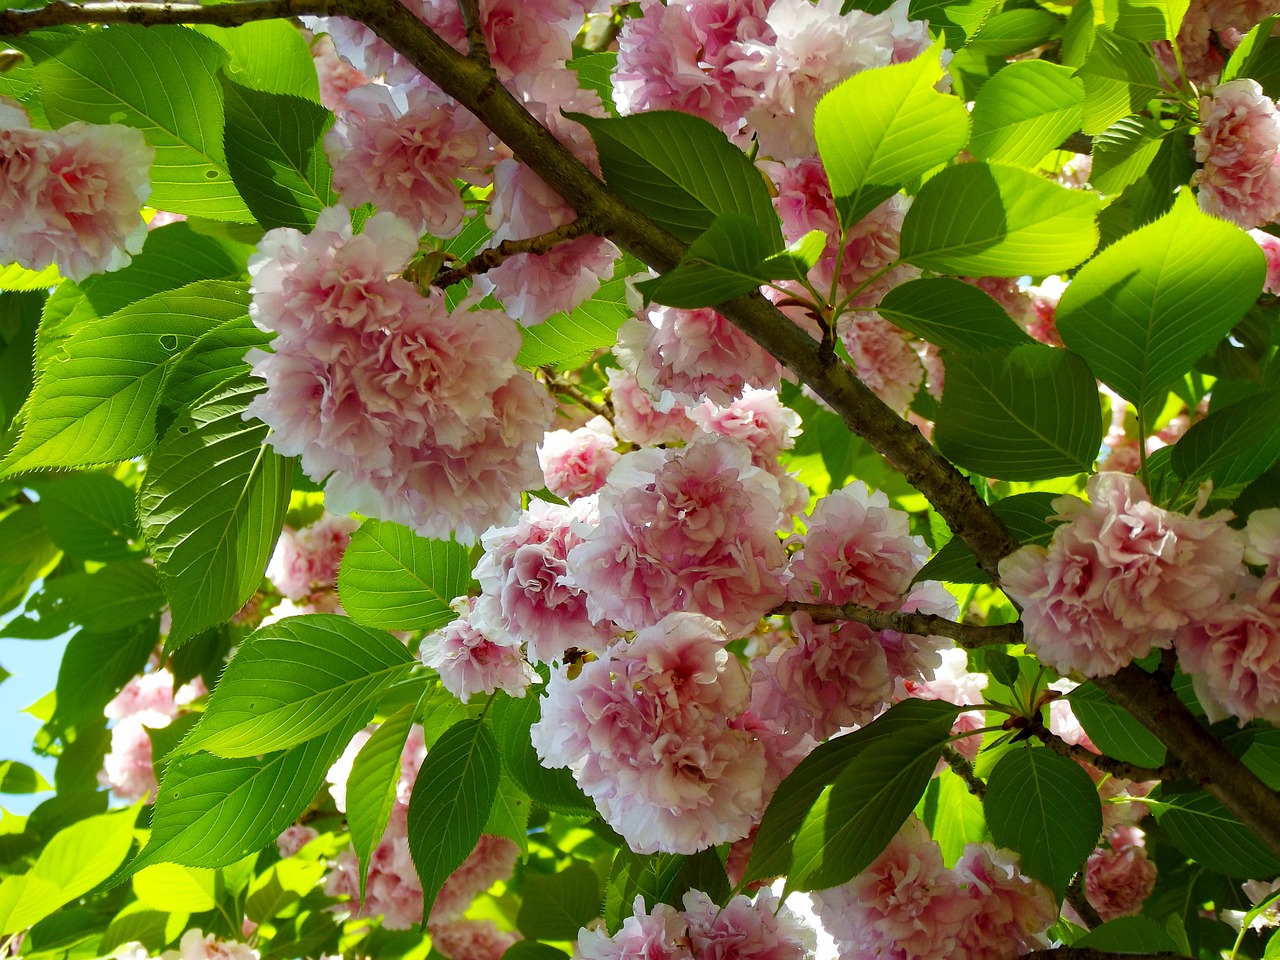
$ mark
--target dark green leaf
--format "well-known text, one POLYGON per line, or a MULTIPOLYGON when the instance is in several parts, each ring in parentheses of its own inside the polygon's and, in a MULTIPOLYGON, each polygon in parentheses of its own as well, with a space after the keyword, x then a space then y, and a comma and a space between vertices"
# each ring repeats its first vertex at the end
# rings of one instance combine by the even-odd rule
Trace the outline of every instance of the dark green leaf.
POLYGON ((339 595, 345 611, 356 621, 369 626, 392 630, 436 630, 457 616, 449 605, 453 599, 467 594, 472 583, 469 551, 456 543, 422 538, 399 524, 371 519, 365 521, 354 535, 343 557, 338 578, 339 595))
POLYGON ((242 284, 206 281, 148 297, 78 331, 63 344, 63 356, 46 367, 33 392, 22 434, 4 462, 5 475, 43 467, 78 467, 126 459, 149 451, 155 442, 155 417, 165 376, 195 339, 220 323, 245 313, 249 295, 242 284))
POLYGON ((134 510, 134 492, 113 477, 100 473, 78 473, 33 485, 39 493, 43 523, 51 538, 62 550, 79 559, 105 562, 126 558, 134 553, 134 541, 138 536, 134 510))
POLYGON ((1165 797, 1167 803, 1155 806, 1155 815, 1160 825, 1182 852, 1208 869, 1233 877, 1243 878, 1273 875, 1280 872, 1280 859, 1217 800, 1203 790, 1165 797))
POLYGON ((963 104, 953 96, 941 94, 935 88, 942 75, 939 42, 909 62, 862 71, 832 89, 819 100, 814 117, 814 132, 842 225, 846 228, 864 217, 888 195, 956 156, 968 139, 969 123, 963 104))
POLYGON ((423 891, 423 917, 427 918, 443 883, 473 851, 494 801, 501 773, 501 763, 493 734, 482 720, 465 720, 450 728, 431 748, 415 782, 408 809, 408 845, 423 891))
POLYGON ((1111 953, 1125 953, 1148 954, 1162 952, 1173 954, 1180 952, 1177 945, 1167 932, 1151 919, 1144 916, 1123 916, 1112 920, 1086 933, 1073 943, 1073 947, 1111 953))
POLYGON ((618 116, 613 99, 612 75, 616 67, 617 55, 614 51, 598 51, 575 57, 565 64, 569 70, 576 72, 579 86, 597 93, 611 116, 618 116))
POLYGON ((153 808, 151 837, 139 855, 124 868, 120 880, 151 864, 168 862, 197 867, 228 866, 263 848, 294 822, 312 800, 324 782, 325 774, 354 734, 372 716, 371 708, 323 736, 283 751, 255 758, 223 759, 203 752, 172 760, 166 771, 153 808))
POLYGON ((54 789, 39 772, 30 766, 14 760, 0 761, 0 793, 9 794, 27 794, 48 791, 54 789))
POLYGON ((182 26, 143 27, 118 23, 107 30, 82 33, 80 40, 57 56, 39 64, 43 101, 52 122, 60 125, 76 119, 92 123, 122 123, 140 129, 157 154, 151 169, 151 203, 165 210, 214 219, 247 221, 253 218, 233 184, 223 147, 224 113, 217 72, 228 56, 217 44, 182 26))
POLYGON ((40 508, 35 504, 18 505, 17 507, 0 517, 0 542, 6 546, 0 553, 0 614, 8 611, 26 596, 32 583, 54 565, 60 553, 43 526, 40 508))
POLYGON ((815 749, 783 780, 767 808, 757 833, 748 866, 743 877, 744 883, 787 873, 792 860, 792 848, 796 835, 825 788, 834 782, 862 752, 873 744, 902 736, 911 736, 911 731, 927 729, 942 721, 950 725, 959 710, 951 705, 935 701, 908 699, 894 705, 874 722, 853 733, 833 739, 815 749))
POLYGON ((1052 274, 1076 265, 1094 251, 1099 237, 1094 221, 1101 204, 1093 194, 1061 187, 1031 172, 1004 166, 970 162, 945 169, 925 183, 904 219, 900 248, 902 259, 937 272, 977 276, 1011 276, 1052 274))
POLYGON ((952 706, 927 723, 911 725, 870 743, 856 753, 830 786, 818 797, 796 834, 788 883, 794 889, 806 890, 821 889, 844 883, 871 864, 898 831, 928 786, 959 709, 952 706))
POLYGON ((1170 385, 1190 370, 1195 360, 1223 338, 1258 298, 1266 271, 1265 258, 1257 244, 1235 226, 1200 212, 1190 191, 1182 191, 1169 214, 1112 244, 1077 272, 1056 310, 1058 329, 1067 346, 1083 355, 1096 375, 1137 407, 1161 402, 1170 385))
POLYGON ((178 417, 152 457, 140 494, 139 511, 142 527, 174 613, 168 646, 172 650, 209 627, 224 621, 242 607, 260 583, 280 529, 289 500, 292 464, 263 445, 268 429, 256 420, 245 421, 242 415, 249 400, 263 389, 259 381, 246 379, 234 381, 178 417))
POLYGON ((100 720, 105 706, 131 678, 141 672, 158 640, 158 622, 153 619, 108 633, 80 630, 68 642, 58 671, 56 708, 51 725, 60 733, 87 722, 100 720))
POLYGON ((153 566, 139 559, 110 562, 93 573, 77 572, 46 580, 43 588, 28 601, 25 615, 14 619, 0 632, 0 636, 15 636, 39 639, 50 639, 78 625, 96 633, 106 633, 127 628, 160 612, 165 601, 153 566))
POLYGON ((1073 875, 1096 846, 1102 827, 1101 805, 1094 784, 1082 767, 1073 761, 1041 748, 1013 749, 1000 759, 988 781, 985 805, 988 824, 996 844, 1020 852, 1023 872, 1045 883, 1060 899, 1073 875))
POLYGON ((1159 122, 1149 117, 1135 115, 1123 117, 1093 139, 1093 161, 1089 178, 1091 185, 1105 196, 1117 196, 1134 183, 1147 171, 1159 150, 1165 132, 1159 122))
POLYGON ((1073 712, 1090 738, 1100 751, 1109 756, 1143 766, 1157 767, 1165 763, 1166 751, 1164 745, 1128 712, 1114 703, 1094 683, 1086 683, 1078 687, 1068 695, 1073 712))
POLYGON ((779 223, 762 176, 740 150, 715 126, 703 119, 675 111, 655 111, 614 119, 600 119, 573 113, 570 118, 585 125, 595 141, 604 178, 614 191, 685 242, 692 243, 723 213, 740 213, 754 223, 760 234, 771 237, 772 252, 782 248, 779 223))
POLYGON ((942 454, 966 469, 1006 480, 1038 480, 1088 471, 1096 458, 1105 431, 1095 382, 1087 364, 1072 352, 1033 343, 1010 350, 952 356, 948 361, 945 391, 935 430, 935 442, 942 454))
POLYGON ((521 901, 515 924, 524 937, 541 940, 575 940, 580 929, 599 914, 601 899, 600 885, 595 873, 585 861, 575 860, 567 867, 553 874, 526 873, 521 890, 521 901))
POLYGON ((415 661, 402 642, 384 632, 363 627, 340 615, 310 614, 276 622, 257 631, 243 643, 226 668, 205 709, 202 719, 182 745, 183 753, 202 749, 227 758, 247 757, 285 749, 314 738, 346 720, 351 714, 371 705, 390 684, 405 676, 415 661))
POLYGON ((968 150, 979 159, 1027 167, 1033 166, 1080 126, 1085 95, 1084 85, 1072 69, 1043 60, 1029 60, 1011 64, 998 72, 982 87, 972 112, 973 130, 968 150))
POLYGON ((1108 25, 1117 35, 1138 41, 1147 42, 1159 40, 1172 40, 1177 37, 1180 25, 1189 5, 1189 0, 1107 0, 1104 4, 1108 25))
POLYGON ((774 252, 770 237, 761 234, 750 219, 738 213, 726 213, 718 216, 707 230, 692 243, 680 263, 672 270, 655 279, 638 282, 636 287, 648 301, 689 309, 716 305, 758 288, 765 280, 760 264, 774 252))
POLYGON ((1280 391, 1271 390, 1219 409, 1215 407, 1206 418, 1198 422, 1172 447, 1171 460, 1175 473, 1190 484, 1198 484, 1211 478, 1219 488, 1250 482, 1263 474, 1280 456, 1280 391))
POLYGON ((333 121, 333 114, 318 104, 300 97, 260 92, 222 78, 226 107, 226 151, 229 168, 238 190, 259 223, 268 228, 287 226, 308 232, 322 209, 332 204, 335 196, 330 187, 332 172, 323 148, 324 134, 333 121))
POLYGON ((1280 90, 1280 38, 1272 36, 1275 24, 1280 20, 1280 15, 1273 14, 1264 18, 1249 31, 1232 54, 1222 72, 1221 83, 1242 77, 1247 77, 1259 83, 1268 97, 1275 97, 1280 90))
POLYGON ((1034 342, 990 295, 972 285, 950 278, 916 279, 893 288, 880 302, 877 312, 894 324, 948 351, 956 353, 971 353, 1017 346, 1034 342))
POLYGON ((380 725, 356 756, 347 783, 347 819, 352 842, 360 862, 360 896, 363 901, 371 856, 380 843, 387 826, 396 795, 397 782, 401 772, 401 756, 414 720, 415 707, 408 706, 395 713, 380 725))

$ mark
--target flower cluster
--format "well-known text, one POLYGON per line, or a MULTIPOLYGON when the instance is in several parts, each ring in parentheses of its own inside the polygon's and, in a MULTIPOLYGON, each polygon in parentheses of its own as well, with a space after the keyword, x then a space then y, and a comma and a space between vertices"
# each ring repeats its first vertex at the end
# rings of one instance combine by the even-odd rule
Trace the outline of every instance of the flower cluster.
POLYGON ((293 601, 301 601, 316 592, 335 589, 341 559, 353 533, 360 525, 354 518, 326 513, 318 519, 300 530, 294 530, 286 526, 281 533, 266 572, 267 577, 283 597, 293 601))
POLYGON ((519 852, 516 842, 506 837, 482 834, 474 850, 442 886, 433 905, 427 925, 434 949, 452 960, 499 960, 511 945, 522 938, 519 933, 500 930, 492 920, 469 919, 465 915, 473 900, 496 883, 511 878, 519 852))
POLYGON ((940 849, 919 819, 912 814, 876 860, 850 882, 814 895, 819 917, 838 944, 840 960, 875 957, 891 960, 936 960, 960 956, 972 960, 1008 960, 1047 945, 1042 933, 1057 919, 1057 907, 1048 889, 1020 873, 1015 855, 986 844, 967 844, 959 861, 950 871, 944 866, 940 849))
POLYGON ((375 214, 356 235, 345 207, 324 209, 309 236, 284 227, 266 234, 248 267, 253 278, 251 316, 260 327, 277 333, 272 352, 251 351, 248 358, 268 389, 247 410, 274 428, 273 445, 284 455, 300 455, 303 469, 317 481, 331 474, 325 491, 332 509, 357 511, 406 524, 426 536, 473 541, 484 528, 515 513, 519 492, 539 484, 535 445, 542 436, 552 407, 545 390, 513 362, 520 342, 511 319, 496 311, 447 312, 441 293, 424 296, 398 276, 417 249, 417 236, 407 224, 390 214, 375 214))
POLYGON ((155 153, 138 129, 115 124, 98 126, 74 121, 54 131, 31 128, 28 114, 13 101, 0 96, 0 219, 5 225, 0 238, 0 265, 14 262, 37 271, 56 263, 62 275, 78 282, 91 275, 121 269, 141 250, 148 231, 138 209, 152 193, 148 174, 155 153))
POLYGON ((1246 229, 1276 220, 1280 215, 1280 113, 1275 102, 1266 96, 1257 81, 1240 79, 1222 84, 1201 101, 1201 128, 1195 139, 1196 159, 1203 165, 1197 176, 1199 206, 1207 212, 1231 221, 1246 229))
POLYGON ((643 897, 636 898, 633 914, 612 937, 602 930, 584 929, 579 933, 573 960, 744 960, 803 960, 813 954, 812 935, 769 889, 761 891, 754 900, 744 895, 735 896, 722 909, 702 891, 690 890, 683 896, 683 911, 664 903, 655 904, 651 912, 646 911, 643 897))
POLYGON ((129 803, 154 794, 158 787, 152 760, 152 743, 149 731, 168 727, 188 704, 207 693, 204 682, 198 677, 175 690, 174 676, 167 668, 161 667, 129 680, 119 694, 104 707, 104 716, 115 721, 112 731, 110 749, 103 759, 103 767, 98 774, 99 784, 110 789, 115 796, 129 803))

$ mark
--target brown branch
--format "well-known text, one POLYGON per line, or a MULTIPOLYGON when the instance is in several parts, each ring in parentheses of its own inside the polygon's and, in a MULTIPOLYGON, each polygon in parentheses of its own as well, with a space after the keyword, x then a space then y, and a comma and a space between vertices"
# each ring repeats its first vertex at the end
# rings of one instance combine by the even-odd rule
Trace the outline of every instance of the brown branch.
POLYGON ((853 603, 838 605, 815 604, 786 601, 769 612, 779 616, 803 611, 818 621, 843 620, 855 621, 876 630, 891 630, 921 636, 939 636, 951 639, 965 649, 974 649, 984 646, 1022 643, 1022 626, 1020 622, 998 625, 962 624, 934 614, 883 611, 853 603))
POLYGON ((1032 732, 1052 751, 1062 756, 1087 763, 1101 771, 1121 779, 1137 782, 1179 779, 1183 774, 1180 768, 1172 764, 1157 768, 1144 767, 1094 752, 1079 744, 1070 744, 1048 730, 1043 724, 1037 723, 1032 732))
POLYGON ((301 16, 328 16, 331 12, 330 0, 248 0, 208 6, 188 3, 110 2, 95 2, 79 4, 56 0, 46 6, 22 10, 13 9, 0 11, 0 35, 17 36, 50 26, 81 24, 107 24, 128 23, 145 26, 193 24, 207 24, 232 27, 259 20, 290 18, 301 16))
POLYGON ((556 392, 564 394, 583 407, 596 415, 612 421, 614 412, 605 404, 599 403, 587 395, 580 387, 563 377, 552 367, 542 367, 541 370, 545 381, 549 388, 556 392))
MULTIPOLYGON (((175 24, 200 23, 233 26, 256 20, 304 15, 349 17, 365 24, 440 87, 476 116, 575 210, 590 214, 605 235, 662 273, 676 266, 687 248, 681 241, 611 192, 506 90, 488 67, 454 49, 396 0, 234 0, 213 6, 111 2, 79 5, 57 2, 37 10, 0 10, 0 35, 17 36, 46 26, 95 23, 175 24)), ((998 562, 1019 545, 965 477, 930 445, 916 428, 897 416, 841 363, 827 363, 814 340, 756 292, 719 305, 717 310, 793 371, 842 417, 849 429, 866 440, 931 503, 990 576, 998 577, 998 562)), ((1274 850, 1280 853, 1280 799, 1223 746, 1176 698, 1150 675, 1133 666, 1097 683, 1115 702, 1130 712, 1168 746, 1188 777, 1202 784, 1274 850)), ((1089 960, 1105 954, 1056 951, 1065 960, 1089 960)))
POLYGON ((490 68, 490 57, 483 27, 483 22, 478 0, 457 0, 462 15, 468 47, 468 56, 478 64, 487 69, 490 68))
POLYGON ((1087 898, 1085 887, 1085 872, 1083 868, 1074 874, 1068 886, 1065 899, 1088 929, 1093 929, 1101 925, 1103 921, 1092 904, 1087 898))
POLYGON ((589 217, 579 217, 569 223, 537 236, 516 240, 504 240, 495 246, 481 251, 464 265, 441 271, 430 281, 433 286, 444 288, 473 276, 484 273, 496 267, 512 256, 524 253, 542 254, 547 252, 559 244, 591 233, 596 232, 589 217))
POLYGON ((986 784, 977 775, 970 761, 954 747, 947 745, 942 748, 942 758, 948 765, 965 783, 970 793, 980 800, 984 800, 986 793, 986 784))

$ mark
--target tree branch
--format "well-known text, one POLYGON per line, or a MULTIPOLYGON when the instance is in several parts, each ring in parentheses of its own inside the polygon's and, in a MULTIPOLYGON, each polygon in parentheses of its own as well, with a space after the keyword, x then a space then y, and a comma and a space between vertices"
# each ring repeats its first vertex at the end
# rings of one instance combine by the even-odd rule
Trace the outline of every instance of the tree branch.
POLYGON ((942 758, 948 765, 965 783, 970 793, 980 800, 985 800, 986 784, 977 775, 970 761, 954 747, 947 745, 942 748, 942 758))
POLYGON ((121 2, 108 1, 79 4, 56 0, 46 6, 32 9, 0 11, 0 36, 20 36, 42 28, 61 25, 129 23, 144 26, 192 24, 207 24, 232 27, 259 20, 289 18, 301 16, 328 16, 331 12, 330 0, 245 0, 217 5, 177 3, 121 2))
POLYGON ((1101 925, 1103 921, 1092 904, 1087 898, 1085 887, 1085 870, 1082 866, 1073 876, 1067 889, 1065 899, 1088 929, 1092 930, 1101 925))
POLYGON ((464 265, 441 271, 430 281, 433 286, 444 288, 473 276, 484 273, 503 263, 507 258, 524 253, 544 254, 561 243, 595 232, 590 218, 579 217, 569 223, 543 234, 519 240, 505 240, 493 247, 481 251, 464 265))
POLYGON ((770 613, 779 615, 803 612, 820 621, 848 620, 860 623, 876 630, 891 630, 921 636, 940 636, 954 640, 958 645, 967 649, 975 649, 984 646, 1022 643, 1022 626, 1020 622, 990 626, 958 623, 937 615, 894 611, 883 611, 853 603, 838 605, 815 604, 787 601, 774 608, 770 613))
POLYGON ((603 417, 612 423, 613 417, 613 411, 608 404, 599 403, 586 394, 580 387, 560 375, 553 367, 545 366, 540 368, 545 382, 550 389, 569 397, 575 402, 597 416, 603 417))
POLYGON ((478 0, 457 0, 464 21, 469 57, 477 63, 486 68, 490 68, 490 58, 486 40, 483 29, 483 22, 478 0))
POLYGON ((1065 947, 1035 951, 1023 955, 1021 960, 1121 960, 1188 960, 1183 954, 1167 952, 1144 953, 1112 952, 1086 947, 1065 947))

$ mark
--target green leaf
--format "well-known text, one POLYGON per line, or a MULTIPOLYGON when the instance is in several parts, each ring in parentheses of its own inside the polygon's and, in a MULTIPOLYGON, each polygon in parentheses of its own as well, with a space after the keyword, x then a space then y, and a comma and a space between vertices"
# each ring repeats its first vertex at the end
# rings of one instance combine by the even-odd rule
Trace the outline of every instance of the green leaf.
POLYGON ((1107 25, 1119 36, 1142 42, 1161 40, 1172 40, 1176 38, 1183 18, 1189 6, 1189 0, 1106 0, 1104 6, 1107 25))
POLYGON ((563 768, 548 769, 541 764, 531 743, 529 728, 540 719, 540 688, 531 688, 522 699, 505 696, 496 699, 490 711, 504 771, 538 804, 551 811, 572 816, 595 816, 597 812, 593 802, 583 794, 569 771, 563 768))
POLYGON ((1231 877, 1244 878, 1275 875, 1280 872, 1280 858, 1263 842, 1207 792, 1196 791, 1164 797, 1165 803, 1154 806, 1155 815, 1161 827, 1182 852, 1206 868, 1231 877))
POLYGON ((206 281, 150 296, 78 331, 63 344, 61 356, 46 368, 34 389, 21 435, 3 463, 3 475, 47 467, 77 467, 123 460, 148 452, 155 442, 155 417, 165 376, 195 339, 221 322, 244 314, 249 299, 243 284, 206 281))
POLYGON ((924 278, 907 282, 890 290, 876 309, 885 319, 947 351, 958 353, 972 353, 1018 346, 1034 342, 990 295, 971 285, 952 278, 924 278))
POLYGON ((0 268, 0 290, 9 291, 27 291, 46 290, 57 285, 62 279, 56 265, 52 265, 39 271, 29 270, 15 263, 0 268))
POLYGON ((157 154, 151 169, 152 193, 149 202, 160 209, 218 220, 249 221, 253 217, 233 184, 223 147, 224 113, 217 73, 228 57, 218 45, 192 30, 178 26, 143 27, 118 23, 107 30, 82 33, 80 41, 38 65, 44 105, 51 121, 58 125, 77 120, 100 124, 121 123, 140 129, 157 154))
POLYGON ((768 279, 783 279, 804 280, 824 252, 827 240, 826 234, 818 230, 811 230, 783 250, 764 259, 759 265, 760 273, 768 279))
POLYGON ((103 708, 131 678, 141 672, 158 640, 158 620, 151 619, 108 633, 80 629, 68 642, 59 667, 56 689, 57 702, 51 725, 59 731, 102 720, 103 708))
POLYGON ((601 896, 599 880, 587 862, 575 859, 565 868, 553 874, 526 873, 521 889, 521 901, 516 920, 516 926, 525 937, 541 940, 575 940, 580 929, 599 915, 601 896))
POLYGON ((971 163, 947 168, 929 180, 920 191, 904 219, 899 250, 904 260, 938 272, 977 276, 1045 275, 1073 267, 1093 252, 1099 237, 1094 221, 1101 202, 1088 192, 1064 188, 1028 171, 1005 166, 971 163))
POLYGON ((1006 9, 989 17, 965 49, 988 56, 1004 58, 1031 50, 1062 33, 1063 20, 1038 7, 1006 9))
POLYGON ((6 548, 0 551, 0 613, 8 611, 26 596, 31 584, 50 570, 61 555, 43 525, 41 511, 36 503, 19 506, 0 517, 0 541, 6 548))
POLYGON ((60 831, 51 839, 27 873, 6 877, 0 885, 0 934, 10 934, 30 927, 65 904, 82 896, 109 877, 127 854, 133 841, 133 827, 140 806, 136 805, 128 809, 84 819, 60 831))
POLYGON ((222 83, 226 106, 226 152, 230 171, 241 196, 260 224, 267 228, 290 227, 307 232, 313 227, 320 211, 334 202, 335 196, 330 187, 332 172, 323 148, 323 136, 333 121, 333 114, 317 103, 295 96, 261 92, 223 78, 222 83))
POLYGON ((597 351, 612 347, 616 342, 618 329, 623 322, 634 315, 626 300, 626 277, 636 269, 625 257, 619 263, 613 279, 604 283, 593 298, 570 312, 557 314, 539 325, 523 328, 523 346, 515 361, 526 368, 553 366, 561 370, 577 368, 597 351))
POLYGON ((1165 762, 1166 750, 1162 742, 1128 712, 1111 701, 1102 690, 1090 682, 1076 688, 1067 696, 1073 712, 1092 741, 1106 755, 1143 766, 1158 767, 1165 762))
POLYGON ((167 767, 153 808, 151 837, 142 851, 116 878, 121 880, 150 864, 168 862, 197 867, 228 866, 262 849, 298 818, 324 783, 325 774, 354 734, 372 715, 371 707, 322 736, 287 750, 258 757, 227 760, 203 752, 175 759, 167 767))
POLYGON ((1073 948, 1091 949, 1099 952, 1148 954, 1160 952, 1175 954, 1180 952, 1178 946, 1170 935, 1150 918, 1143 916, 1122 916, 1107 922, 1087 932, 1072 944, 1073 948))
POLYGON ((524 856, 528 854, 528 837, 532 803, 526 793, 508 776, 504 775, 500 780, 493 806, 483 829, 483 833, 507 837, 515 842, 524 856))
POLYGON ((176 864, 160 863, 148 867, 134 874, 131 884, 135 894, 141 902, 155 909, 170 912, 199 913, 215 909, 217 902, 217 874, 213 869, 181 866, 176 864))
POLYGON ((584 89, 596 92, 600 96, 602 103, 612 117, 619 116, 613 100, 612 75, 616 67, 617 53, 612 51, 598 51, 575 57, 566 63, 566 68, 577 73, 578 85, 584 89))
POLYGON ((340 615, 311 614, 282 620, 257 631, 243 643, 226 668, 205 709, 202 719, 181 746, 184 753, 202 749, 227 758, 247 757, 284 749, 317 737, 369 705, 391 684, 406 675, 415 660, 402 643, 384 632, 363 627, 340 615))
POLYGON ((1150 99, 1162 95, 1161 84, 1148 46, 1135 40, 1117 35, 1103 26, 1096 26, 1093 32, 1093 41, 1085 60, 1078 71, 1085 84, 1086 97, 1084 133, 1097 133, 1122 117, 1142 112, 1150 99))
POLYGON ((467 594, 472 584, 469 550, 454 542, 424 539, 400 524, 371 519, 365 521, 352 537, 342 560, 338 577, 339 597, 346 612, 360 624, 390 630, 436 630, 457 617, 449 605, 453 599, 467 594))
POLYGON ((328 867, 325 861, 314 861, 295 858, 286 858, 274 864, 264 873, 252 880, 245 903, 246 916, 260 923, 270 921, 278 922, 278 916, 285 908, 311 894, 323 879, 328 867))
POLYGON ((681 308, 691 309, 716 305, 756 289, 765 281, 760 265, 773 251, 769 237, 762 235, 749 218, 737 213, 726 213, 718 216, 707 230, 692 243, 678 266, 659 277, 636 283, 636 287, 648 301, 681 308))
POLYGON ((408 845, 423 891, 423 917, 428 918, 442 884, 473 851, 493 804, 501 772, 501 763, 493 734, 482 720, 465 720, 451 727, 431 748, 415 782, 408 809, 408 845))
POLYGON ((653 111, 615 119, 601 119, 574 113, 566 116, 586 126, 596 145, 604 178, 611 189, 686 243, 691 243, 710 227, 719 214, 734 212, 747 217, 761 234, 771 238, 774 252, 782 247, 780 227, 762 175, 725 134, 706 120, 677 111, 653 111))
POLYGON ((347 783, 347 820, 353 846, 359 859, 360 899, 364 899, 370 859, 384 835, 396 795, 397 784, 401 770, 401 756, 414 720, 415 706, 406 706, 384 721, 360 750, 353 762, 347 783))
POLYGON ((1171 461, 1174 472, 1188 484, 1198 484, 1211 478, 1218 488, 1250 482, 1263 474, 1280 456, 1280 390, 1270 390, 1219 409, 1215 407, 1206 418, 1196 423, 1172 448, 1171 461))
POLYGON ((319 104, 320 96, 316 65, 302 32, 290 20, 265 20, 246 23, 232 29, 203 25, 193 28, 222 46, 231 57, 223 69, 225 76, 238 85, 266 93, 302 97, 319 104))
POLYGON ((30 766, 14 760, 0 761, 0 793, 9 794, 27 794, 48 791, 54 789, 39 772, 30 766))
POLYGON ((1275 91, 1280 90, 1280 39, 1272 36, 1274 26, 1280 19, 1280 15, 1273 14, 1264 18, 1249 31, 1232 54, 1221 74, 1221 83, 1242 77, 1247 77, 1259 83, 1268 97, 1275 97, 1275 91))
POLYGON ((1096 376, 1139 408, 1162 401, 1169 387, 1192 368, 1193 363, 1227 334, 1259 296, 1266 271, 1265 258, 1257 244, 1237 227, 1200 212, 1189 190, 1183 190, 1169 214, 1110 245, 1079 271, 1061 298, 1056 314, 1058 329, 1067 346, 1084 356, 1096 376))
POLYGON ((260 329, 246 315, 223 322, 197 339, 173 368, 164 384, 161 400, 161 421, 167 415, 169 420, 212 391, 250 372, 250 366, 243 360, 249 348, 264 348, 272 340, 272 335, 260 329))
POLYGON ((992 836, 998 846, 1011 848, 1022 855, 1022 871, 1044 883, 1061 899, 1072 876, 1094 849, 1102 829, 1101 805, 1093 782, 1081 766, 1044 748, 1011 749, 997 764, 988 781, 984 807, 992 836))
POLYGON ((40 508, 45 528, 58 547, 77 559, 103 562, 127 558, 135 553, 133 541, 138 538, 134 509, 135 493, 118 480, 103 473, 79 473, 33 484, 40 497, 40 508))
POLYGON ((30 638, 52 638, 78 625, 99 634, 126 628, 158 613, 164 605, 165 597, 160 588, 154 567, 140 559, 110 562, 93 573, 77 572, 46 580, 43 588, 30 599, 24 616, 16 618, 0 632, 0 636, 24 636, 30 638), (40 625, 26 632, 33 619, 40 625))
POLYGON ((973 130, 968 149, 978 159, 1029 167, 1035 165, 1050 151, 1056 149, 1068 135, 1079 129, 1085 97, 1084 85, 1071 68, 1041 60, 1028 60, 1010 64, 995 74, 979 92, 972 114, 973 130))
POLYGON ((605 892, 603 915, 609 930, 616 931, 631 914, 635 898, 640 895, 649 909, 661 902, 680 908, 684 894, 691 889, 704 891, 716 902, 727 902, 730 892, 724 867, 714 849, 709 848, 689 856, 661 853, 646 855, 636 854, 624 845, 616 853, 605 892))
POLYGON ((929 784, 959 709, 953 707, 929 722, 908 726, 873 742, 857 753, 812 806, 796 835, 788 884, 792 889, 807 890, 822 889, 844 883, 870 865, 899 830, 929 784))
POLYGON ((854 732, 831 740, 817 747, 782 781, 765 811, 742 882, 746 883, 786 873, 791 862, 793 843, 799 830, 826 787, 835 782, 857 757, 873 744, 901 736, 911 736, 910 731, 928 728, 943 721, 949 726, 959 709, 943 702, 908 699, 894 705, 872 723, 854 732))
POLYGON ((956 97, 939 93, 934 87, 943 76, 939 41, 911 62, 864 70, 830 90, 817 104, 814 119, 814 132, 842 225, 845 229, 858 221, 891 194, 927 172, 951 160, 964 147, 970 129, 966 109, 956 97))
POLYGON ((153 956, 157 956, 187 928, 188 914, 154 910, 139 901, 133 901, 118 912, 108 925, 98 949, 106 957, 119 946, 132 941, 141 942, 153 956))
POLYGON ((934 438, 939 450, 961 468, 1006 480, 1038 480, 1088 471, 1097 456, 1104 430, 1095 382, 1086 362, 1071 352, 1038 344, 1030 344, 1008 350, 953 356, 948 360, 945 389, 934 438))
POLYGON ((1134 183, 1147 171, 1158 152, 1165 132, 1159 122, 1149 117, 1135 115, 1123 117, 1095 137, 1093 143, 1093 160, 1089 180, 1092 186, 1106 196, 1117 196, 1134 183))
POLYGON ((260 381, 245 379, 234 382, 191 408, 176 420, 152 457, 139 495, 140 522, 174 614, 167 647, 174 649, 203 630, 226 620, 248 600, 260 583, 288 507, 293 461, 285 460, 263 445, 268 429, 256 420, 245 421, 241 416, 249 400, 263 389, 260 381))
POLYGON ((944 771, 931 781, 917 810, 918 814, 939 846, 946 864, 951 867, 962 855, 967 844, 980 842, 988 837, 982 801, 971 793, 963 780, 950 771, 944 771))

